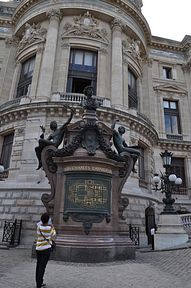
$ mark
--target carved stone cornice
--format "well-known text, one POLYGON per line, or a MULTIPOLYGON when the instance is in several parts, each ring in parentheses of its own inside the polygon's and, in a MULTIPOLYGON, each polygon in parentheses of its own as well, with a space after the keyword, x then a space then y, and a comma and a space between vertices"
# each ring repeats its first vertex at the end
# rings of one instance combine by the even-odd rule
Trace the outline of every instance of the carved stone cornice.
MULTIPOLYGON (((112 5, 116 5, 114 6, 119 7, 126 13, 132 15, 136 20, 142 28, 146 36, 148 44, 152 43, 151 42, 151 35, 150 30, 148 24, 139 10, 141 10, 136 8, 141 5, 141 0, 131 0, 133 1, 139 1, 140 3, 138 5, 135 3, 137 7, 132 3, 132 5, 130 0, 129 3, 126 1, 125 2, 122 0, 108 0, 108 2, 112 5)), ((16 9, 12 19, 12 21, 10 21, 10 24, 16 24, 19 19, 25 14, 25 12, 35 5, 37 5, 38 1, 40 4, 41 0, 33 0, 27 1, 29 0, 23 0, 18 6, 16 9)), ((54 4, 58 1, 51 0, 52 4, 54 4)))
POLYGON ((159 139, 158 145, 160 146, 162 150, 176 151, 187 152, 191 152, 191 142, 183 141, 182 139, 181 141, 166 139, 159 139))

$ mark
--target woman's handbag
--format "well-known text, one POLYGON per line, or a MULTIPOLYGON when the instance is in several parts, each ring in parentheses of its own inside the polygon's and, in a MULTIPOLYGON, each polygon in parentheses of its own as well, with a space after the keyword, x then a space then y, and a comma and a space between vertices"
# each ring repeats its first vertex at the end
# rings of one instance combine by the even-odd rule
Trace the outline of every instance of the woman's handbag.
MULTIPOLYGON (((51 252, 55 251, 56 249, 56 244, 54 240, 52 240, 51 248, 51 252)), ((49 241, 49 243, 50 243, 50 242, 49 241)))
POLYGON ((41 231, 39 227, 39 229, 40 233, 43 237, 51 246, 50 250, 51 248, 51 252, 55 251, 56 249, 56 243, 53 239, 51 244, 50 240, 49 242, 49 239, 46 238, 41 231))

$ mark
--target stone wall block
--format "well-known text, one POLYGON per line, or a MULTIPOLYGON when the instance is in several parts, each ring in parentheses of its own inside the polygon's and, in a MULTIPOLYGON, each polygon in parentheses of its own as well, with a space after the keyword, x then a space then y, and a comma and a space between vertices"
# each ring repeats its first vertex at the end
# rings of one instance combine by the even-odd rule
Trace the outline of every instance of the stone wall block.
POLYGON ((4 209, 4 213, 9 213, 10 211, 10 207, 5 207, 4 209))
POLYGON ((0 213, 3 213, 4 211, 4 207, 0 206, 0 213))
POLYGON ((19 206, 30 206, 34 205, 34 201, 30 199, 21 199, 23 200, 19 199, 17 200, 16 201, 16 205, 19 206))
POLYGON ((29 207, 27 210, 28 213, 33 214, 39 214, 39 208, 37 207, 29 207))
POLYGON ((10 212, 15 214, 19 214, 20 212, 20 207, 10 207, 10 212))
POLYGON ((23 195, 23 192, 21 191, 15 191, 15 193, 14 191, 12 195, 13 199, 18 199, 16 198, 22 199, 23 195))
POLYGON ((11 220, 12 222, 13 218, 13 214, 1 213, 0 214, 0 220, 11 220))
POLYGON ((15 205, 15 200, 13 199, 3 199, 2 201, 2 205, 11 205, 9 206, 15 205))
POLYGON ((4 198, 5 200, 7 192, 0 192, 0 198, 4 198))

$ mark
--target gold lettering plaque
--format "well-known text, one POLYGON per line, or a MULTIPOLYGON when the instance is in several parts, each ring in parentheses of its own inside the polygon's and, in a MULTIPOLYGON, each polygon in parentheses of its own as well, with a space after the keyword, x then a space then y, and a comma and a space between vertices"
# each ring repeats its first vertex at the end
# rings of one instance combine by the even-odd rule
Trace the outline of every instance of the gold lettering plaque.
POLYGON ((66 176, 66 183, 65 204, 65 208, 68 212, 70 210, 72 211, 80 209, 80 211, 85 210, 91 211, 92 209, 95 211, 106 211, 110 210, 111 188, 111 176, 105 175, 100 175, 92 173, 73 173, 66 176))
POLYGON ((65 170, 66 172, 73 171, 87 171, 98 172, 103 173, 112 174, 112 170, 107 168, 100 167, 96 167, 84 165, 78 165, 80 166, 76 166, 66 167, 65 170))

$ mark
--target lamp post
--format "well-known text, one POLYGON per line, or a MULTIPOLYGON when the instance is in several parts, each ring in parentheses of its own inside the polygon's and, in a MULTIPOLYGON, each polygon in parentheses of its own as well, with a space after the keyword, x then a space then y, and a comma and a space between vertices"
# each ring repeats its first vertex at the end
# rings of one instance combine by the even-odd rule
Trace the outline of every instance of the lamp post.
POLYGON ((153 190, 157 191, 159 190, 163 193, 165 193, 165 198, 163 198, 163 202, 165 205, 162 213, 160 214, 176 214, 176 212, 173 206, 173 205, 175 201, 172 197, 173 190, 176 190, 182 183, 182 179, 178 177, 174 174, 170 174, 169 171, 170 166, 171 168, 171 162, 173 153, 172 153, 168 151, 166 149, 164 153, 163 151, 160 155, 162 159, 163 163, 163 167, 165 168, 165 174, 161 173, 161 177, 157 174, 155 174, 152 180, 153 180, 153 184, 155 185, 155 189, 153 190))
POLYGON ((4 166, 0 164, 0 182, 1 181, 5 180, 1 177, 2 173, 3 175, 4 170, 4 166))

